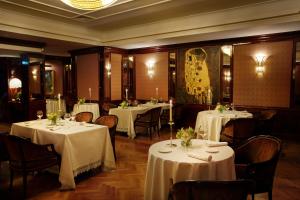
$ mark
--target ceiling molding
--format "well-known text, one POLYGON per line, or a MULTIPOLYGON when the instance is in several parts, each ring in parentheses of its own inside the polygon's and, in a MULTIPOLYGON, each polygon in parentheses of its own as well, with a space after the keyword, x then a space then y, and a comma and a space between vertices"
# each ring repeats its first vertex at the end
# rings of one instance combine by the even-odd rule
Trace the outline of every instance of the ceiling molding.
MULTIPOLYGON (((108 44, 124 40, 129 40, 146 37, 156 38, 161 37, 175 37, 192 34, 201 34, 203 29, 207 29, 220 27, 228 25, 247 23, 250 28, 252 23, 254 26, 256 22, 260 24, 262 20, 266 20, 270 23, 275 23, 282 18, 293 15, 296 20, 300 21, 299 15, 300 1, 296 0, 286 0, 284 1, 273 1, 262 3, 223 10, 202 14, 195 15, 160 21, 157 22, 139 25, 129 27, 111 31, 105 31, 103 34, 103 43, 108 44), (270 10, 273 12, 266 12, 266 10, 270 10)), ((222 29, 218 30, 222 32, 222 29)))

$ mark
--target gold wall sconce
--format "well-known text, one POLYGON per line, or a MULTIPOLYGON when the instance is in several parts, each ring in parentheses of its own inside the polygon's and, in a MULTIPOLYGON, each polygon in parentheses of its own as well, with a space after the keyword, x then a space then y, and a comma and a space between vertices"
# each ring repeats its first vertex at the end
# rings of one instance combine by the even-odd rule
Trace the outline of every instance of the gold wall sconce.
POLYGON ((147 69, 147 73, 150 78, 154 78, 153 77, 155 73, 154 68, 155 61, 154 60, 150 60, 146 63, 147 69))
POLYGON ((111 65, 109 62, 105 67, 107 72, 107 76, 110 77, 111 75, 111 65))
POLYGON ((266 55, 262 53, 257 54, 255 56, 256 66, 255 70, 257 75, 258 76, 260 77, 264 75, 265 69, 265 68, 264 64, 266 59, 266 55))
POLYGON ((224 80, 230 82, 231 80, 231 74, 230 70, 225 70, 224 73, 224 80))
POLYGON ((32 76, 34 80, 37 80, 37 69, 33 69, 32 72, 32 76))

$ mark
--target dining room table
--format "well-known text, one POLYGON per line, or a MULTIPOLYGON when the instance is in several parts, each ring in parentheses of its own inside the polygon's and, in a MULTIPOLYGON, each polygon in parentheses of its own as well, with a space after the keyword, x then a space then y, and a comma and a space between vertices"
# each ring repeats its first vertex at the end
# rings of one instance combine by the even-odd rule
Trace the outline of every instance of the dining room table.
POLYGON ((120 132, 127 132, 128 137, 132 139, 136 138, 136 134, 134 128, 134 122, 138 114, 142 114, 151 109, 155 108, 160 107, 163 109, 169 109, 169 104, 165 103, 158 103, 154 104, 149 102, 150 103, 140 104, 138 106, 134 106, 122 107, 120 106, 116 108, 112 108, 109 110, 109 114, 112 115, 116 115, 118 118, 118 122, 116 130, 120 132))
POLYGON ((241 118, 252 118, 253 114, 246 111, 228 110, 221 112, 217 110, 204 110, 206 111, 202 111, 198 112, 196 122, 195 128, 195 132, 197 132, 198 137, 209 140, 214 141, 219 141, 222 128, 228 122, 231 120, 241 118))
POLYGON ((77 113, 84 112, 89 112, 93 113, 93 120, 92 120, 93 122, 100 116, 99 105, 98 103, 76 103, 78 104, 74 104, 73 109, 73 114, 76 115, 77 113))
POLYGON ((189 147, 181 147, 181 139, 173 139, 172 144, 178 145, 174 147, 170 147, 169 145, 171 141, 167 140, 152 144, 149 149, 144 191, 145 196, 144 197, 145 200, 164 200, 168 198, 170 183, 171 178, 174 183, 187 180, 235 180, 236 178, 234 163, 234 150, 224 142, 216 142, 198 139, 192 139, 192 145, 189 147))
POLYGON ((73 189, 76 187, 74 178, 79 174, 95 168, 100 167, 104 170, 111 170, 116 168, 116 165, 108 127, 94 124, 63 120, 59 120, 56 125, 51 125, 50 121, 46 119, 38 120, 14 123, 12 125, 10 134, 31 139, 32 142, 38 144, 53 144, 56 151, 61 157, 61 163, 59 171, 59 180, 62 190, 73 189))

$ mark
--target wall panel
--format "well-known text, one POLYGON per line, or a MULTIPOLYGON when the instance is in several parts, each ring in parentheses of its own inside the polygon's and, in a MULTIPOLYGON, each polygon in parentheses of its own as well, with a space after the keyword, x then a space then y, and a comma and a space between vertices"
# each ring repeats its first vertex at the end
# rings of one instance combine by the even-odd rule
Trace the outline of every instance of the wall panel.
POLYGON ((138 54, 135 55, 136 73, 136 98, 139 99, 148 100, 152 97, 156 97, 156 88, 158 88, 158 96, 162 98, 164 101, 168 101, 168 52, 158 52, 160 53, 138 54), (146 62, 152 59, 155 62, 154 67, 155 74, 151 79, 147 73, 147 67, 146 62))
POLYGON ((77 93, 78 97, 82 98, 86 98, 86 100, 89 100, 89 88, 93 89, 92 90, 92 100, 99 100, 99 67, 98 54, 94 53, 95 54, 88 54, 77 56, 76 55, 77 76, 77 93))
POLYGON ((234 64, 233 68, 234 72, 233 77, 233 101, 235 105, 252 106, 279 107, 289 107, 290 103, 290 87, 291 81, 292 59, 292 51, 293 45, 292 41, 282 41, 280 42, 275 42, 250 44, 235 46, 234 51, 234 64), (255 72, 256 63, 254 58, 257 53, 261 52, 266 55, 265 72, 262 77, 258 77, 255 72))

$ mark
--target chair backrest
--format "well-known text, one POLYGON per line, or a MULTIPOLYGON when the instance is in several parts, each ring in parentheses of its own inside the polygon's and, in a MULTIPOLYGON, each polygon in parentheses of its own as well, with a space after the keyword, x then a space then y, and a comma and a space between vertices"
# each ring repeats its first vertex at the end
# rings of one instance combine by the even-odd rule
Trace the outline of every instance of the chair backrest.
POLYGON ((231 181, 186 181, 178 182, 173 185, 170 190, 169 199, 176 200, 196 200, 200 199, 211 200, 246 200, 248 193, 252 192, 254 185, 253 181, 247 180, 235 180, 231 181))
POLYGON ((81 113, 77 113, 75 117, 75 121, 80 122, 84 122, 91 123, 93 119, 93 113, 91 112, 79 112, 81 113))
MULTIPOLYGON (((248 178, 254 180, 256 183, 255 192, 268 192, 272 189, 276 168, 280 154, 281 150, 281 140, 273 136, 259 135, 260 136, 255 136, 249 139, 242 145, 235 150, 235 164, 245 164, 248 166, 242 176, 244 178, 248 178)), ((236 175, 239 176, 239 174, 236 175)))
POLYGON ((117 106, 109 102, 104 102, 102 105, 102 113, 101 111, 102 115, 108 115, 109 113, 109 109, 114 108, 118 107, 117 106))
POLYGON ((255 128, 256 126, 255 119, 251 118, 237 118, 239 119, 234 119, 229 121, 223 128, 222 132, 220 133, 228 137, 232 138, 232 144, 235 145, 255 135, 255 128))
POLYGON ((245 160, 248 163, 255 163, 266 162, 272 160, 276 160, 276 163, 277 162, 279 155, 281 151, 281 140, 273 136, 261 135, 257 136, 256 136, 249 138, 246 142, 241 145, 235 150, 237 159, 245 160))
POLYGON ((151 112, 151 121, 154 123, 158 123, 160 118, 161 112, 161 107, 156 107, 158 108, 154 108, 150 110, 151 112))
POLYGON ((270 120, 274 118, 277 113, 277 111, 275 110, 263 110, 265 111, 261 111, 260 114, 259 119, 262 120, 270 120))
POLYGON ((96 124, 108 126, 109 129, 115 129, 118 123, 118 117, 115 115, 105 115, 107 116, 102 116, 96 119, 94 123, 96 124))

